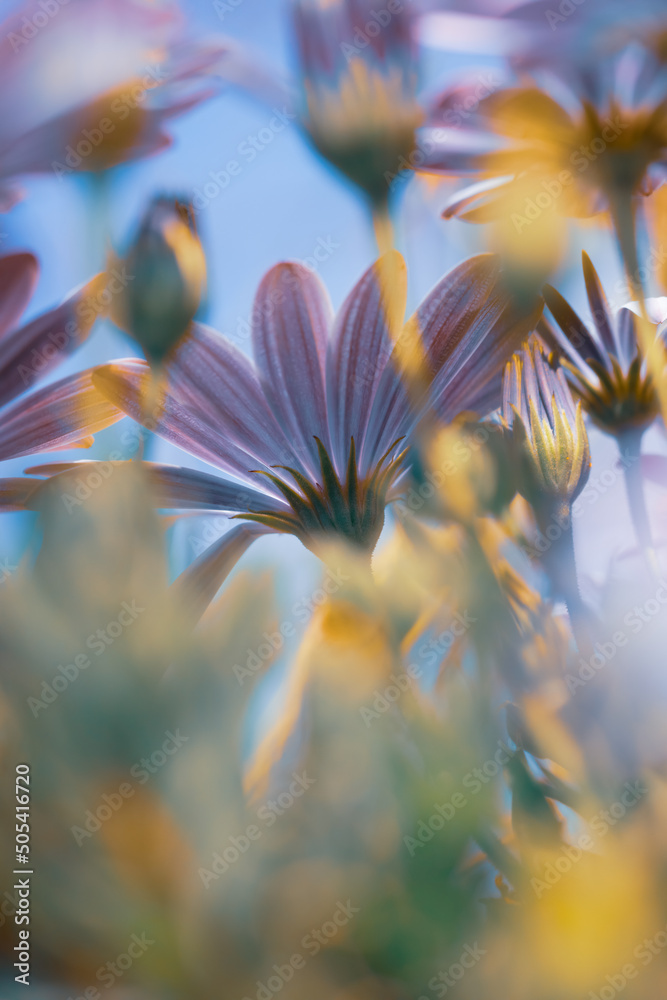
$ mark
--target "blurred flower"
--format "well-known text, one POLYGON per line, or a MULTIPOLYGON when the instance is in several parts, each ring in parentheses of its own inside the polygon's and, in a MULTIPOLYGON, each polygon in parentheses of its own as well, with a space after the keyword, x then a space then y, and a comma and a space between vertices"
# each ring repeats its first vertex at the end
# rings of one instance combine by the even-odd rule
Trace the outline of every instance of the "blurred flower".
POLYGON ((467 523, 486 514, 500 515, 516 494, 516 465, 512 436, 501 422, 489 421, 475 422, 464 414, 459 419, 436 434, 429 452, 429 468, 424 477, 425 483, 438 481, 439 495, 445 517, 467 523))
POLYGON ((580 402, 575 405, 563 371, 550 365, 537 338, 532 337, 520 353, 515 354, 506 366, 503 389, 503 417, 524 449, 527 474, 521 486, 537 510, 568 507, 584 487, 590 471, 590 451, 580 402))
POLYGON ((529 0, 508 10, 506 20, 517 29, 511 60, 519 68, 540 71, 546 67, 569 83, 574 77, 594 97, 599 94, 603 65, 634 41, 639 41, 658 54, 667 29, 667 15, 662 0, 635 0, 630 19, 626 0, 589 0, 574 7, 567 4, 554 5, 552 0, 529 0))
POLYGON ((134 241, 120 262, 125 265, 132 278, 121 295, 114 300, 111 317, 140 344, 149 362, 160 363, 188 331, 205 293, 206 279, 206 262, 203 249, 196 232, 193 214, 188 205, 174 198, 160 195, 154 198, 145 213, 134 241))
MULTIPOLYGON (((30 300, 39 272, 38 262, 31 253, 17 253, 0 257, 0 419, 3 431, 0 446, 0 460, 38 452, 66 448, 91 446, 93 434, 119 419, 121 414, 93 385, 90 370, 75 374, 27 396, 25 391, 59 364, 86 339, 98 316, 106 311, 106 275, 98 275, 58 306, 19 328, 15 325, 30 300)), ((3 493, 3 503, 9 498, 3 493)))
POLYGON ((407 161, 415 146, 415 128, 421 123, 422 113, 416 98, 416 67, 409 27, 410 15, 403 4, 393 4, 378 12, 369 0, 296 0, 295 9, 297 32, 306 96, 305 128, 319 152, 367 194, 377 207, 386 203, 389 195, 388 175, 392 176, 409 165, 407 161))
POLYGON ((195 106, 213 92, 202 88, 202 77, 214 67, 223 50, 218 43, 205 44, 183 41, 181 18, 175 3, 152 3, 147 0, 72 0, 66 5, 59 5, 52 15, 40 11, 39 26, 30 3, 23 3, 0 27, 0 207, 8 208, 16 197, 8 182, 23 174, 54 172, 59 179, 76 171, 102 171, 124 162, 151 154, 171 144, 164 125, 171 118, 195 106))
MULTIPOLYGON (((636 197, 650 194, 667 176, 665 161, 667 154, 667 70, 644 48, 615 60, 594 98, 574 78, 543 89, 531 82, 501 88, 474 106, 464 129, 439 129, 425 162, 425 169, 456 176, 476 176, 479 181, 455 194, 445 208, 443 215, 480 223, 493 222, 496 237, 519 264, 530 268, 533 254, 552 266, 557 262, 567 217, 590 217, 606 211, 611 214, 623 260, 633 287, 638 284, 635 231, 636 197)), ((436 122, 457 88, 440 96, 434 116, 436 122)))
MULTIPOLYGON (((660 414, 659 399, 637 342, 637 307, 623 306, 613 317, 597 272, 585 251, 582 258, 588 300, 595 329, 589 330, 565 299, 551 285, 544 288, 545 301, 557 322, 559 330, 541 320, 540 335, 556 350, 573 391, 595 424, 604 431, 621 438, 628 434, 640 435, 660 414)), ((646 306, 657 336, 663 336, 661 325, 667 318, 667 298, 647 299, 646 306)))

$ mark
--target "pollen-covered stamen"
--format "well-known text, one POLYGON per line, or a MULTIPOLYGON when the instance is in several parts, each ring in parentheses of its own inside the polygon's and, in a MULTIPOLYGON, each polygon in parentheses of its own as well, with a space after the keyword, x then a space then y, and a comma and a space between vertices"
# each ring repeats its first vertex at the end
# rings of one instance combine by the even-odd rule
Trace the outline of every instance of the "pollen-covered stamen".
POLYGON ((408 448, 391 458, 401 438, 397 439, 379 460, 370 474, 364 477, 359 477, 354 437, 351 441, 345 480, 341 481, 323 443, 316 437, 321 473, 321 482, 312 482, 298 470, 288 466, 278 465, 272 467, 287 472, 298 488, 293 487, 277 475, 259 470, 255 470, 269 479, 282 495, 291 509, 283 513, 264 511, 235 515, 240 518, 256 521, 283 533, 295 534, 308 547, 315 547, 324 536, 341 536, 365 549, 373 549, 384 524, 384 511, 388 489, 396 477, 408 448))

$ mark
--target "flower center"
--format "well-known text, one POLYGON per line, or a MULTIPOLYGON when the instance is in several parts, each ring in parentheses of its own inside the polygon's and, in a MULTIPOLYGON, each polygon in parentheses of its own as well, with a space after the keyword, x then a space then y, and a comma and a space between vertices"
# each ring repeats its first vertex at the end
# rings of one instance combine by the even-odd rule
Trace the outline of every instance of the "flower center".
POLYGON ((642 372, 642 358, 636 355, 626 373, 615 357, 610 355, 613 371, 609 372, 604 366, 589 358, 587 363, 598 377, 599 387, 591 385, 589 381, 582 383, 578 370, 566 360, 562 363, 575 375, 576 380, 573 384, 573 389, 580 398, 586 410, 596 425, 608 433, 617 434, 634 428, 639 429, 648 426, 659 415, 659 401, 652 378, 649 374, 642 372))
POLYGON ((391 458, 401 438, 392 444, 368 475, 360 477, 358 472, 354 437, 351 442, 345 480, 340 479, 325 448, 316 436, 321 472, 321 482, 312 482, 298 470, 287 466, 274 466, 289 474, 296 484, 295 488, 276 475, 258 470, 252 470, 268 477, 289 504, 290 510, 278 514, 273 511, 239 514, 238 518, 255 521, 267 525, 277 531, 296 535, 306 547, 314 551, 326 537, 339 536, 366 550, 373 550, 384 524, 384 511, 388 491, 396 477, 408 449, 391 458))

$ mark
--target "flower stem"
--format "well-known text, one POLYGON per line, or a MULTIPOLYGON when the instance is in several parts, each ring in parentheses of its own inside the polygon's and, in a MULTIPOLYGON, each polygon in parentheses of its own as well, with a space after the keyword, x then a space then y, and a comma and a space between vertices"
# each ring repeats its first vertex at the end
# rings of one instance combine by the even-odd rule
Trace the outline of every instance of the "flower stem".
POLYGON ((389 251, 394 247, 393 227, 391 220, 388 203, 386 200, 379 202, 374 202, 372 207, 373 225, 375 237, 380 257, 389 251))
POLYGON ((565 504, 563 510, 559 511, 551 518, 550 523, 556 523, 562 526, 561 533, 544 555, 544 566, 551 580, 555 596, 563 600, 567 607, 573 634, 582 653, 592 644, 589 636, 590 626, 590 613, 581 596, 578 583, 572 520, 569 504, 565 504))
POLYGON ((625 432, 619 439, 618 444, 621 453, 627 497, 634 529, 643 556, 651 574, 655 575, 657 568, 652 536, 646 503, 643 479, 641 472, 641 441, 643 434, 643 430, 625 432))

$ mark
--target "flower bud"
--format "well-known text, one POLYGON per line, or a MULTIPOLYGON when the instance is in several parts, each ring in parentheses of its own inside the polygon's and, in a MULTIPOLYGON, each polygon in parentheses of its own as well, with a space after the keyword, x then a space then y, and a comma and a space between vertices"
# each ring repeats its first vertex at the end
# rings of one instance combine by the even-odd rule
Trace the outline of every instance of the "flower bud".
POLYGON ((562 369, 550 366, 538 338, 531 338, 526 347, 508 362, 505 373, 503 392, 503 414, 507 425, 512 428, 518 446, 523 453, 524 466, 520 491, 533 506, 537 514, 549 517, 555 507, 569 506, 582 490, 588 478, 591 464, 589 445, 580 402, 575 406, 562 369))
POLYGON ((137 341, 149 361, 159 364, 186 334, 199 308, 206 286, 206 263, 203 249, 196 233, 194 221, 190 207, 174 198, 159 196, 152 201, 141 223, 136 237, 125 257, 120 261, 126 281, 112 309, 113 320, 137 341))

